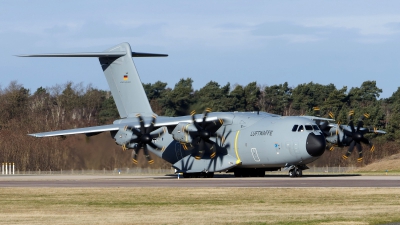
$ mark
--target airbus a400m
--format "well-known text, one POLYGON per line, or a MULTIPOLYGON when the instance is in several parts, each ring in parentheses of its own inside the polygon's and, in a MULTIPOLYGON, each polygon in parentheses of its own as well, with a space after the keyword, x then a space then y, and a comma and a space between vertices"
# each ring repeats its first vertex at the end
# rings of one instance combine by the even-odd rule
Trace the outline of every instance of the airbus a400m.
POLYGON ((234 172, 235 176, 264 176, 266 171, 272 171, 284 168, 288 170, 291 177, 302 176, 302 170, 307 169, 306 165, 318 159, 324 152, 326 143, 324 136, 315 122, 309 118, 293 116, 280 116, 263 112, 212 112, 208 108, 201 114, 193 113, 187 116, 175 117, 156 116, 151 108, 133 61, 132 57, 163 57, 168 56, 163 54, 142 53, 132 52, 129 43, 122 43, 102 52, 50 54, 20 55, 22 57, 94 57, 98 58, 111 91, 121 118, 108 125, 31 134, 35 137, 46 137, 76 134, 96 135, 102 132, 110 132, 112 137, 124 150, 132 149, 132 162, 137 164, 139 150, 143 149, 146 160, 150 163, 154 162, 148 153, 151 152, 172 164, 175 169, 185 177, 213 177, 215 172, 234 172))

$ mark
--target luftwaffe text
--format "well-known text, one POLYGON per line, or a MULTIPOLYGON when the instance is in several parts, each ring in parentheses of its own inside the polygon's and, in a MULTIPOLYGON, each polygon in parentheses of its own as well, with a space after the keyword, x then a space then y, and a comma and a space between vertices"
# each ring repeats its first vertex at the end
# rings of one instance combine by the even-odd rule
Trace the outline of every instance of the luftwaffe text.
POLYGON ((259 136, 263 135, 272 136, 273 130, 267 130, 263 131, 252 131, 250 135, 251 136, 259 136))

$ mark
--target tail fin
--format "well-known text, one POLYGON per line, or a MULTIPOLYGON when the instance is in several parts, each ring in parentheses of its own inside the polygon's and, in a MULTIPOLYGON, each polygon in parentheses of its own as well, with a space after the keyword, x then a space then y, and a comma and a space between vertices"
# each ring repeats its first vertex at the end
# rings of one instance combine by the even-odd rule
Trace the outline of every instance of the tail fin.
POLYGON ((22 55, 18 55, 21 57, 98 57, 112 94, 121 118, 132 117, 139 113, 145 116, 149 116, 154 114, 151 108, 140 79, 133 61, 131 57, 156 57, 169 56, 164 54, 140 53, 132 52, 129 43, 122 43, 120 44, 108 49, 103 52, 95 53, 77 53, 55 54, 22 55))

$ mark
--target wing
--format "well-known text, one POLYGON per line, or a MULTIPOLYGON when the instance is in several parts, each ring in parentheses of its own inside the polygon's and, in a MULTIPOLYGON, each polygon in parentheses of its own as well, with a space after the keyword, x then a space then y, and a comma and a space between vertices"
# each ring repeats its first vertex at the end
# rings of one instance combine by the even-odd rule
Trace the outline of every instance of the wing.
POLYGON ((29 134, 30 136, 37 137, 43 137, 62 136, 74 134, 86 134, 90 136, 106 131, 112 131, 117 130, 119 129, 121 125, 117 125, 113 124, 111 125, 98 126, 72 129, 64 130, 54 131, 39 133, 29 134))
POLYGON ((325 121, 329 122, 330 121, 334 121, 334 119, 325 118, 321 117, 311 116, 299 116, 302 117, 307 118, 311 120, 318 121, 325 121))
MULTIPOLYGON (((128 118, 115 121, 114 124, 108 125, 97 126, 80 128, 64 130, 46 132, 29 134, 30 136, 37 137, 43 137, 62 136, 76 134, 85 134, 88 136, 92 136, 98 134, 102 132, 111 131, 116 131, 122 129, 126 126, 132 126, 130 127, 140 128, 140 124, 137 118, 128 118)), ((175 126, 181 122, 192 122, 191 116, 185 116, 181 117, 157 117, 157 121, 154 125, 155 128, 165 126, 175 126)), ((218 119, 218 118, 214 116, 212 117, 208 117, 206 121, 214 121, 218 119)), ((145 125, 146 127, 150 126, 151 119, 145 119, 145 125)), ((201 123, 201 117, 195 120, 201 123)))

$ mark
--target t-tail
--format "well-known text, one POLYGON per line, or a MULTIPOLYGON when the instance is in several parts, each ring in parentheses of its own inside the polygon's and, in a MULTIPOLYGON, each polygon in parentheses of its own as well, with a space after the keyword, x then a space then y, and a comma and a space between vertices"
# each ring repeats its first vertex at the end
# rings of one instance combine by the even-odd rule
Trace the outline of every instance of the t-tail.
POLYGON ((165 57, 169 55, 164 54, 142 53, 132 52, 129 43, 122 43, 102 52, 80 53, 43 54, 25 55, 18 55, 21 57, 98 57, 112 94, 121 118, 132 117, 136 116, 138 114, 145 116, 150 116, 154 114, 151 108, 139 76, 133 61, 132 57, 165 57))

